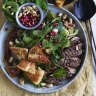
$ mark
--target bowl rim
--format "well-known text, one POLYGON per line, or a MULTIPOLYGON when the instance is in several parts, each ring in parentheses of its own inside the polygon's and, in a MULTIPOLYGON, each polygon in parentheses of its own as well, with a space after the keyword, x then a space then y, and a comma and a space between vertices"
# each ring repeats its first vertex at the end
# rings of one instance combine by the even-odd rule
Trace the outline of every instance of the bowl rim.
MULTIPOLYGON (((86 35, 84 29, 78 19, 70 12, 66 9, 64 8, 60 8, 63 9, 65 11, 67 12, 65 13, 69 13, 76 21, 77 23, 78 21, 78 23, 81 27, 83 31, 85 38, 84 36, 85 40, 85 45, 86 45, 85 49, 85 53, 83 63, 82 61, 82 66, 75 77, 69 82, 64 86, 63 85, 58 88, 59 89, 51 90, 46 92, 42 91, 42 92, 41 91, 37 91, 33 90, 32 92, 32 90, 28 90, 28 89, 22 86, 18 83, 13 80, 8 74, 5 70, 3 66, 1 66, 2 64, 1 63, 1 59, 0 62, 1 69, 2 69, 4 73, 11 82, 20 88, 31 93, 51 93, 54 92, 61 90, 61 89, 66 87, 72 83, 79 75, 83 69, 85 64, 85 59, 87 58, 88 48, 88 44, 86 35)), ((7 22, 6 22, 1 30, 2 32, 4 28, 5 27, 7 22)), ((48 4, 49 6, 54 4, 48 4)))
POLYGON ((21 5, 15 15, 16 21, 19 26, 24 29, 29 30, 37 28, 42 22, 44 18, 43 13, 43 11, 40 7, 40 6, 34 3, 25 3, 21 5), (22 8, 23 7, 28 6, 32 6, 30 5, 35 5, 36 6, 40 13, 40 20, 39 21, 35 26, 31 27, 27 27, 22 24, 19 19, 18 16, 19 13, 22 8))

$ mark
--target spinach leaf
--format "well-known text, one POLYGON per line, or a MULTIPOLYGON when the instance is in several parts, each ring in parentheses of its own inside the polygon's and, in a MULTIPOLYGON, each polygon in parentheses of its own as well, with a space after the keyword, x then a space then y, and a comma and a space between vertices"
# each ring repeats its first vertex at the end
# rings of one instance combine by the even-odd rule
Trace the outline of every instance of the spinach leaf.
POLYGON ((67 72, 63 67, 59 67, 51 76, 55 77, 56 78, 64 78, 66 76, 67 72))
POLYGON ((74 29, 74 27, 70 32, 69 36, 74 36, 78 34, 79 30, 78 29, 74 29))
POLYGON ((27 44, 29 44, 32 40, 32 38, 28 37, 25 35, 24 34, 23 41, 27 44))
POLYGON ((47 19, 52 20, 56 18, 56 16, 52 11, 48 10, 48 12, 46 16, 47 19))
POLYGON ((11 12, 17 12, 17 11, 19 7, 19 5, 14 1, 8 1, 4 3, 2 7, 4 7, 2 8, 8 12, 10 12, 10 8, 9 10, 8 6, 11 6, 11 12))
POLYGON ((47 10, 48 8, 48 6, 46 0, 34 0, 35 3, 40 6, 43 10, 47 10))

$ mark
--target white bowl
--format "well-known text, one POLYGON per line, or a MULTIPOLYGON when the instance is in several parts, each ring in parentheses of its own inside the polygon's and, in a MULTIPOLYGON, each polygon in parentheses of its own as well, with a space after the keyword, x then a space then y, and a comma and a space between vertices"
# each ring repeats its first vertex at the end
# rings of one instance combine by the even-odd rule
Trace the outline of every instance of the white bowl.
POLYGON ((19 26, 24 29, 29 30, 37 28, 42 22, 44 18, 43 11, 37 4, 33 3, 26 3, 22 5, 21 5, 16 13, 16 17, 15 15, 16 19, 16 21, 19 26), (40 13, 40 20, 35 26, 31 27, 27 27, 23 25, 20 21, 18 17, 19 13, 23 7, 28 6, 33 6, 31 5, 35 5, 38 9, 40 13))

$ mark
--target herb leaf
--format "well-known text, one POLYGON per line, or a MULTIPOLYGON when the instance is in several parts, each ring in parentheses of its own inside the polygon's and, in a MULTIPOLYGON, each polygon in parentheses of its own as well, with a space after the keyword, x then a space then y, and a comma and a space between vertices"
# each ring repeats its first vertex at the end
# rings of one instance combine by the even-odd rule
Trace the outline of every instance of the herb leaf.
POLYGON ((64 78, 65 77, 67 73, 65 69, 61 67, 57 69, 52 75, 53 77, 58 78, 64 78))

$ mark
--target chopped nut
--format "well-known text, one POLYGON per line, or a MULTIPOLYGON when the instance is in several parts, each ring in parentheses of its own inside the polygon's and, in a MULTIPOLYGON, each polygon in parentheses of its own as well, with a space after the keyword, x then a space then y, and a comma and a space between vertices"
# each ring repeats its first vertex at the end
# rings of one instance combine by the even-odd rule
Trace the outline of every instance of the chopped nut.
POLYGON ((59 13, 58 16, 60 17, 64 14, 61 13, 59 13))
POLYGON ((32 10, 32 7, 31 6, 27 6, 28 11, 29 10, 32 10))
POLYGON ((13 7, 11 6, 6 7, 9 9, 13 7))
POLYGON ((19 44, 20 43, 16 37, 15 42, 15 43, 19 44))
POLYGON ((46 87, 50 88, 53 87, 53 84, 46 84, 46 87))
POLYGON ((43 23, 42 27, 43 27, 47 24, 43 23))
POLYGON ((72 24, 73 22, 72 18, 69 19, 69 24, 72 24))
POLYGON ((20 18, 22 16, 22 12, 21 14, 20 12, 18 17, 20 18))
POLYGON ((21 85, 24 85, 24 78, 22 78, 24 77, 20 78, 19 82, 20 82, 21 85))
POLYGON ((50 49, 46 49, 46 53, 50 54, 51 52, 51 50, 50 49))
POLYGON ((42 88, 43 87, 46 86, 46 83, 41 83, 42 88))
POLYGON ((13 57, 10 57, 9 62, 10 64, 13 60, 13 57))
POLYGON ((11 15, 14 15, 14 12, 12 12, 11 15))
POLYGON ((38 70, 42 70, 39 66, 38 69, 38 70))
POLYGON ((67 18, 67 14, 64 14, 62 18, 62 19, 66 19, 67 18))
POLYGON ((31 7, 34 9, 36 9, 36 6, 34 5, 31 7))
POLYGON ((64 24, 67 28, 68 26, 68 21, 65 21, 64 24))
POLYGON ((14 43, 10 41, 9 44, 11 46, 15 45, 14 44, 14 43))

